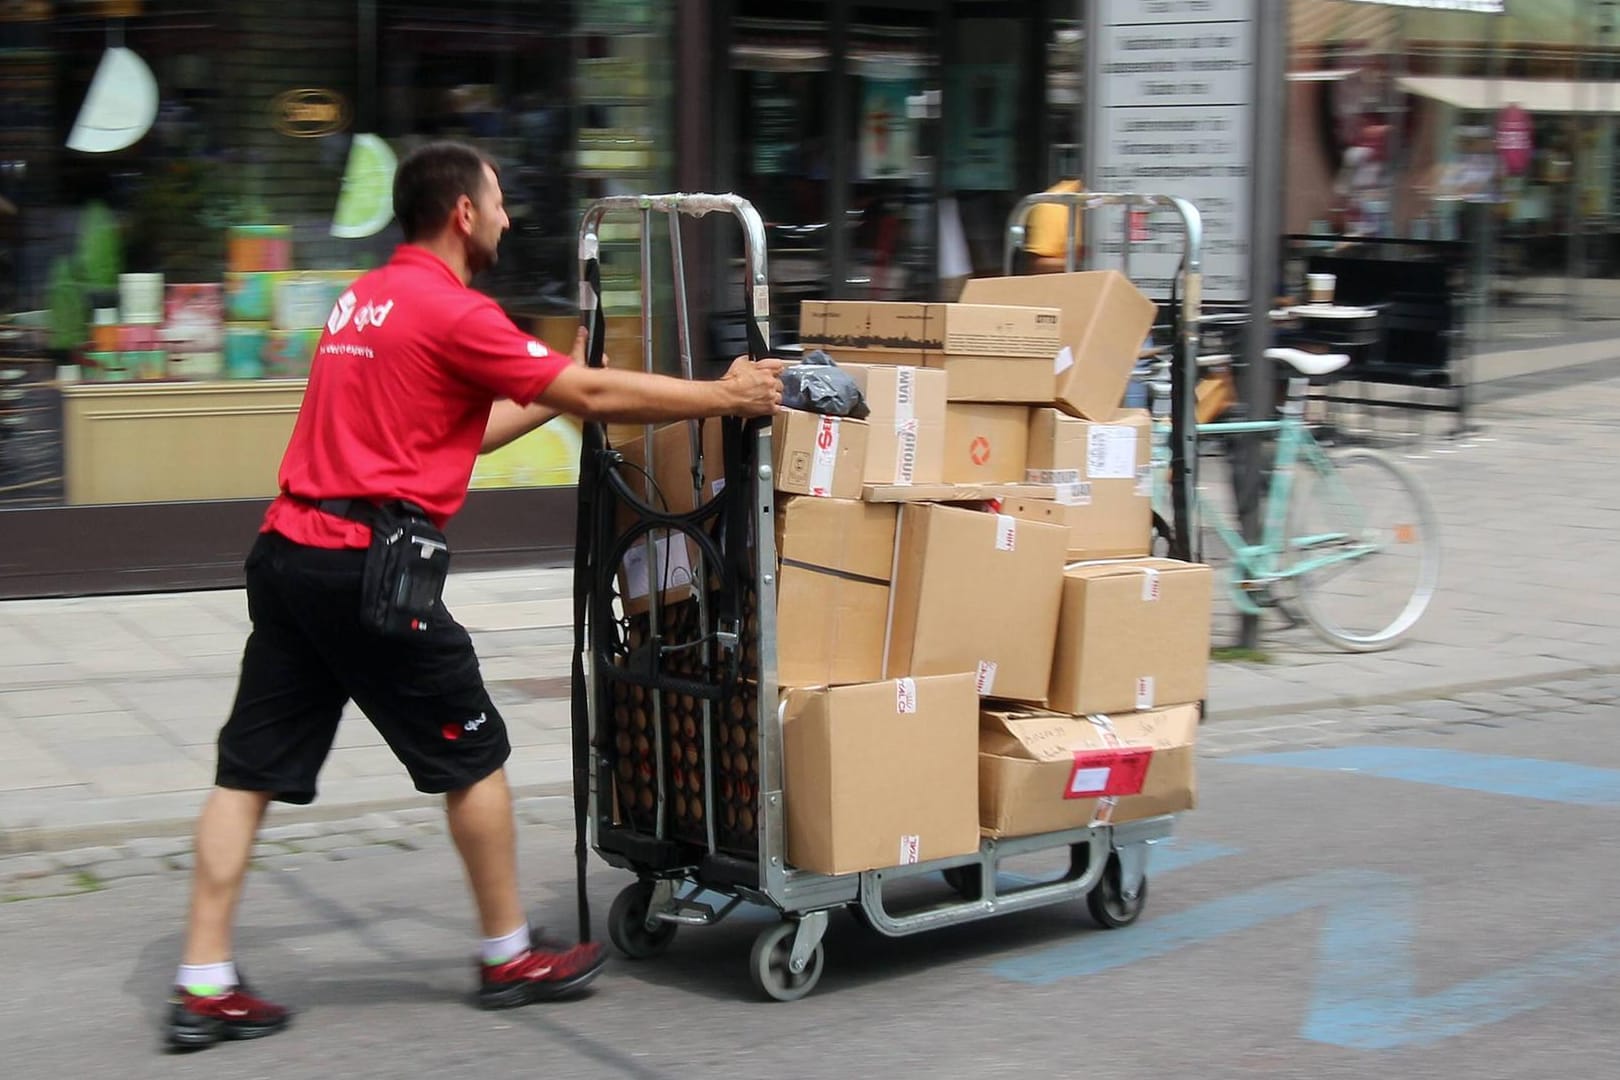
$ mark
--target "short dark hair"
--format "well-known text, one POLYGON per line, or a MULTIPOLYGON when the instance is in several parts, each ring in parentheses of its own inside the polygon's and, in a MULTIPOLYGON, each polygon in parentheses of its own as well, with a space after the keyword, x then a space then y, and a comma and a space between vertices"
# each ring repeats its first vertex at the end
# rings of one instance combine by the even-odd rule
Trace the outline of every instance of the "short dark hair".
POLYGON ((493 160, 472 145, 446 140, 429 143, 411 152, 399 166, 393 181, 393 207, 407 243, 437 233, 444 225, 462 194, 476 199, 485 185, 484 166, 499 172, 493 160))

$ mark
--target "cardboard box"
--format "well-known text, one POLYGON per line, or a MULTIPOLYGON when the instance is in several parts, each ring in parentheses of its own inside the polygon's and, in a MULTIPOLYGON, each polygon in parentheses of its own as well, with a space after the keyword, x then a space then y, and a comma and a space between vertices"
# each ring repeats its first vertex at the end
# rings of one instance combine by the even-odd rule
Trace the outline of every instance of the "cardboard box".
POLYGON ((1065 572, 1049 703, 1053 709, 1070 713, 1116 713, 1200 701, 1207 695, 1213 574, 1208 567, 1164 558, 1073 566, 1065 572))
POLYGON ((1004 278, 981 278, 968 281, 961 296, 964 302, 975 304, 1035 304, 1062 310, 1062 345, 1054 360, 1056 378, 1054 400, 1066 413, 1090 419, 1108 421, 1117 413, 1144 340, 1148 338, 1158 307, 1119 271, 1107 270, 1004 278))
POLYGON ((901 508, 896 542, 898 551, 885 666, 886 677, 932 675, 963 671, 973 672, 981 695, 1042 703, 1047 695, 1060 604, 1066 530, 1050 525, 1019 521, 1011 517, 931 504, 906 504, 901 508))
POLYGON ((1113 422, 1103 424, 1067 416, 1057 410, 1047 409, 1032 413, 1025 480, 1029 483, 1055 486, 1053 499, 1018 498, 1007 500, 1003 511, 1024 520, 1047 521, 1070 529, 1069 560, 1143 556, 1150 552, 1152 532, 1151 419, 1144 410, 1128 410, 1113 422))
POLYGON ((946 408, 944 481, 954 484, 1020 483, 1025 479, 1029 434, 1030 409, 1022 406, 978 404, 951 402, 946 408))
POLYGON ((1055 308, 1022 307, 1015 304, 978 305, 860 301, 802 301, 800 337, 806 348, 822 348, 840 362, 917 365, 945 371, 948 400, 998 403, 1049 404, 1053 401, 1052 359, 1062 346, 1060 314, 1055 308))
MULTIPOLYGON (((655 428, 653 435, 652 479, 655 487, 650 505, 676 514, 689 512, 699 505, 695 495, 690 422, 682 421, 655 428)), ((725 485, 723 433, 720 419, 700 421, 703 502, 709 502, 725 485)), ((641 470, 647 468, 644 427, 636 437, 612 444, 630 466, 622 474, 634 493, 646 499, 646 477, 641 470)), ((621 524, 627 527, 635 520, 627 507, 621 515, 621 524)))
POLYGON ((778 557, 777 644, 778 683, 783 686, 807 686, 870 682, 882 678, 883 647, 888 609, 898 506, 800 496, 786 498, 777 506, 776 523, 778 557))
POLYGON ((787 861, 800 869, 829 874, 848 873, 969 854, 979 849, 976 758, 978 705, 971 676, 957 675, 788 691, 783 723, 787 861))
POLYGON ((1199 719, 1199 707, 1190 704, 1149 711, 1082 718, 1036 710, 985 710, 980 714, 979 799, 982 832, 993 838, 1032 835, 1134 820, 1193 809, 1196 804, 1195 744, 1199 719))
POLYGON ((947 384, 945 372, 911 366, 847 364, 840 366, 858 383, 869 407, 867 456, 863 484, 934 484, 943 481, 947 384))
POLYGON ((1050 405, 1054 399, 1054 383, 1051 358, 936 355, 929 357, 929 366, 941 368, 947 376, 948 400, 952 402, 973 402, 1034 405, 1050 405))
POLYGON ((1039 358, 1049 361, 1061 345, 1059 313, 1051 307, 1027 307, 1009 299, 985 305, 866 301, 806 301, 801 302, 800 338, 806 349, 819 348, 829 352, 836 362, 863 352, 893 358, 890 362, 924 364, 930 356, 942 355, 1039 358))
MULTIPOLYGON (((647 477, 641 470, 647 467, 645 435, 612 445, 629 463, 622 475, 633 492, 654 507, 678 514, 689 512, 696 507, 689 423, 681 421, 654 429, 654 458, 651 470, 655 488, 649 500, 646 488, 647 477)), ((619 570, 619 591, 627 614, 638 614, 650 608, 647 567, 650 560, 654 565, 653 581, 661 581, 660 604, 669 605, 692 597, 692 585, 701 557, 698 545, 687 536, 673 543, 669 531, 654 532, 651 558, 644 543, 631 549, 619 570)), ((718 420, 709 419, 701 424, 704 497, 705 503, 725 487, 722 427, 718 420)), ((620 529, 629 529, 638 518, 628 505, 621 504, 616 515, 620 529)))
POLYGON ((862 421, 791 410, 775 416, 772 429, 775 489, 787 493, 849 499, 859 499, 868 443, 868 425, 862 421))

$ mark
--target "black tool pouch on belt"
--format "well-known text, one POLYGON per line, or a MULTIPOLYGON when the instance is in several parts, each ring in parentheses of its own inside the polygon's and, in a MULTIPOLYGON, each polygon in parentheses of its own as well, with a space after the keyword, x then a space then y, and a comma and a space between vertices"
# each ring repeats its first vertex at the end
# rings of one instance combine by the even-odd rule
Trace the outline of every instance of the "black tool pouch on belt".
POLYGON ((310 500, 292 496, 325 512, 367 525, 372 533, 363 568, 359 618, 364 629, 383 636, 403 637, 428 630, 440 603, 449 568, 451 551, 445 536, 416 505, 401 501, 378 505, 359 500, 310 500))
POLYGON ((439 605, 449 568, 450 550, 445 535, 415 507, 400 502, 372 508, 372 535, 363 570, 360 621, 367 629, 384 636, 399 637, 427 630, 439 605))

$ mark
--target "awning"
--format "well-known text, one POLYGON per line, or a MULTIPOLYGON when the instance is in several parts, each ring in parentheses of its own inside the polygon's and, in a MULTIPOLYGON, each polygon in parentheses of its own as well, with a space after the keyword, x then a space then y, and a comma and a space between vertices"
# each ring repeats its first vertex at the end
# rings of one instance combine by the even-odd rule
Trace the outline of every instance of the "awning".
POLYGON ((1409 76, 1398 79, 1398 86, 1404 91, 1470 111, 1494 112, 1514 103, 1532 114, 1620 114, 1620 81, 1587 81, 1500 79, 1448 76, 1409 76))

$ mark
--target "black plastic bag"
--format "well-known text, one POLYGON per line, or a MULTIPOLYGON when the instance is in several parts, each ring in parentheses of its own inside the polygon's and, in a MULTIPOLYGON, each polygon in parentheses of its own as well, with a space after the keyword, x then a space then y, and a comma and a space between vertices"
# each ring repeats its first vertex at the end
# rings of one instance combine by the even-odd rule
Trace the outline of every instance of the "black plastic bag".
POLYGON ((826 415, 865 420, 870 412, 858 385, 848 373, 841 370, 825 352, 814 349, 799 363, 783 370, 783 405, 789 408, 826 415))

